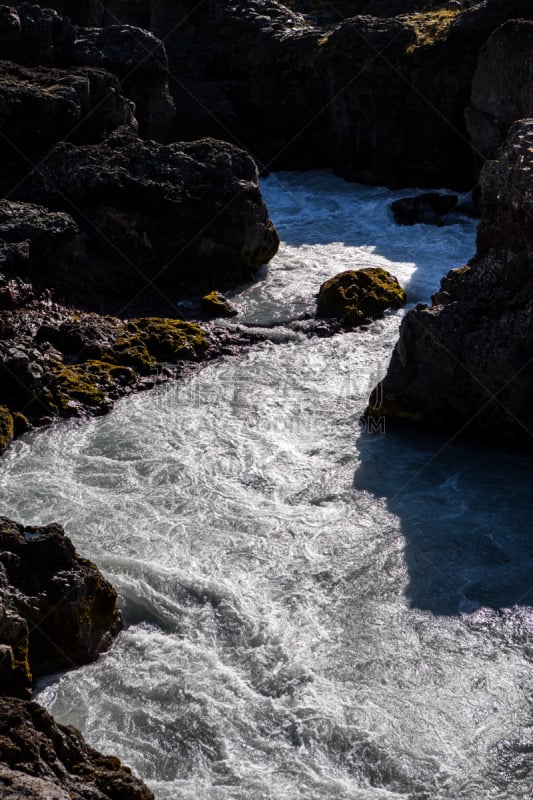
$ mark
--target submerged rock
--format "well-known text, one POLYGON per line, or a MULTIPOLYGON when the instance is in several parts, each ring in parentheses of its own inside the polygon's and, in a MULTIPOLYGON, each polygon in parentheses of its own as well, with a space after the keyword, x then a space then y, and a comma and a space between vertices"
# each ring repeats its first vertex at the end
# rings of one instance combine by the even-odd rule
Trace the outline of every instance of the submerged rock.
POLYGON ((13 698, 0 698, 0 790, 3 800, 102 800, 153 800, 153 793, 116 758, 102 755, 87 745, 79 732, 74 728, 57 724, 47 712, 36 703, 13 698))
POLYGON ((457 195, 430 193, 426 193, 414 197, 404 198, 394 201, 391 206, 395 221, 399 224, 404 225, 425 224, 442 225, 445 217, 457 209, 459 199, 457 195))
POLYGON ((368 414, 378 413, 391 421, 415 422, 467 435, 481 436, 528 449, 533 446, 533 266, 533 120, 525 120, 513 125, 497 160, 486 162, 481 174, 482 214, 479 228, 477 254, 467 266, 451 271, 444 279, 431 307, 419 305, 405 316, 386 378, 370 399, 368 414))
POLYGON ((351 326, 360 324, 369 318, 374 318, 379 316, 388 309, 401 307, 406 301, 406 295, 396 278, 387 271, 381 268, 365 268, 356 271, 352 270, 346 271, 328 280, 321 286, 318 297, 317 312, 319 316, 334 317, 341 321, 343 326, 351 326))

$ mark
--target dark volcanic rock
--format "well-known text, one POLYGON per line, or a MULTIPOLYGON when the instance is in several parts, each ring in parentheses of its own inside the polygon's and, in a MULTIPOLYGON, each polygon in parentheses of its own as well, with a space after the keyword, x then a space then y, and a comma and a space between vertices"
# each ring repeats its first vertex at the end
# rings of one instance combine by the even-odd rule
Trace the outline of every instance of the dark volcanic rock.
POLYGON ((45 156, 50 147, 62 140, 68 138, 80 143, 99 141, 109 132, 122 125, 134 127, 134 119, 130 102, 121 95, 118 79, 105 71, 96 69, 79 69, 71 71, 43 68, 29 69, 0 61, 0 136, 2 143, 0 158, 0 183, 6 191, 45 156))
POLYGON ((380 268, 365 268, 355 271, 351 270, 341 273, 322 284, 318 295, 317 314, 321 316, 338 318, 344 326, 349 327, 360 324, 370 318, 374 318, 382 315, 384 311, 390 308, 398 308, 405 304, 406 295, 395 277, 385 270, 380 268))
POLYGON ((74 27, 68 19, 58 16, 56 12, 48 8, 41 9, 36 5, 24 3, 18 9, 4 5, 0 6, 0 58, 8 59, 26 66, 52 66, 61 67, 67 65, 74 40, 74 27))
POLYGON ((393 202, 391 206, 395 221, 402 225, 413 225, 419 223, 437 225, 441 225, 445 217, 457 209, 459 198, 455 195, 432 193, 426 193, 415 197, 403 198, 393 202))
MULTIPOLYGON (((0 200, 0 240, 12 244, 27 243, 28 266, 46 265, 49 258, 61 258, 61 251, 73 242, 78 233, 78 229, 72 218, 64 213, 53 212, 36 205, 6 200, 0 200)), ((0 261, 0 268, 7 266, 0 261)))
MULTIPOLYGON (((108 647, 121 626, 116 593, 93 564, 77 555, 72 544, 59 525, 49 525, 43 528, 25 527, 0 516, 0 599, 4 617, 14 614, 27 622, 26 659, 22 666, 33 678, 92 661, 108 647)), ((20 668, 24 659, 14 650, 13 655, 13 683, 4 669, 1 692, 12 695, 20 686, 20 668)), ((14 646, 8 635, 1 642, 8 648, 14 646)))
POLYGON ((383 398, 376 412, 390 420, 415 422, 464 434, 480 436, 530 449, 533 444, 533 155, 533 120, 524 120, 513 126, 497 160, 486 163, 481 173, 482 209, 477 255, 467 266, 451 271, 444 279, 431 307, 419 305, 405 316, 387 375, 370 402, 369 414, 373 413, 372 401, 383 398))
POLYGON ((503 25, 494 32, 480 52, 477 67, 472 86, 471 102, 466 111, 467 127, 472 140, 473 151, 479 161, 494 157, 498 148, 502 143, 511 124, 517 120, 533 116, 533 22, 524 20, 512 20, 503 25))
MULTIPOLYGON (((106 28, 77 28, 67 19, 50 10, 24 4, 16 8, 0 6, 0 58, 6 58, 28 67, 39 66, 70 68, 76 73, 78 67, 98 68, 113 74, 120 82, 120 90, 116 82, 108 87, 108 104, 112 101, 116 102, 119 93, 133 101, 141 136, 163 140, 175 111, 168 87, 168 63, 164 45, 150 33, 128 25, 116 25, 106 28)), ((124 123, 119 121, 117 125, 107 128, 107 132, 124 123)), ((95 114, 100 109, 93 109, 90 114, 95 114)))
POLYGON ((150 280, 175 288, 186 278, 200 280, 211 275, 229 274, 236 277, 267 263, 277 251, 279 239, 270 220, 258 186, 257 168, 250 156, 230 145, 210 140, 164 146, 143 141, 123 130, 111 135, 103 145, 83 147, 61 144, 48 157, 40 168, 19 192, 24 198, 70 211, 84 229, 88 247, 112 255, 118 270, 123 269, 129 276, 130 285, 144 286, 150 280))
POLYGON ((176 109, 169 92, 168 79, 168 63, 165 49, 161 41, 149 33, 130 26, 110 26, 103 29, 88 29, 78 28, 72 52, 72 63, 87 66, 100 67, 118 76, 121 82, 121 92, 135 102, 135 115, 139 124, 139 133, 143 138, 164 140, 176 109))
POLYGON ((0 790, 3 800, 100 800, 153 800, 153 793, 114 757, 106 757, 89 747, 76 729, 57 724, 47 712, 36 703, 10 698, 2 698, 0 702, 0 790))

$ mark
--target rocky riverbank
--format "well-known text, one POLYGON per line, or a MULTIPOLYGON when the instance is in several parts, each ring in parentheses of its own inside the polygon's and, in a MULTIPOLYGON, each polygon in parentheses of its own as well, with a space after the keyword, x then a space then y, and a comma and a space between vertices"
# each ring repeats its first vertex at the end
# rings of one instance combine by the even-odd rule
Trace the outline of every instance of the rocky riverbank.
MULTIPOLYGON (((406 317, 375 414, 530 445, 532 376, 531 193, 531 0, 56 0, 0 6, 0 453, 20 434, 63 417, 105 413, 117 398, 165 380, 190 365, 256 341, 239 325, 214 328, 206 320, 211 313, 234 314, 215 291, 247 278, 275 255, 279 242, 259 190, 260 169, 330 167, 347 179, 393 186, 473 187, 481 168, 482 219, 477 257, 446 277, 432 307, 417 307, 406 317), (189 321, 178 318, 184 300, 194 309, 189 321)), ((105 649, 120 626, 115 593, 91 563, 79 558, 59 526, 28 528, 0 519, 0 783, 7 798, 150 798, 152 794, 115 760, 94 754, 73 729, 62 728, 28 698, 33 677, 88 662, 105 649)), ((343 273, 322 292, 322 309, 353 326, 369 312, 361 273, 343 273), (326 289, 335 289, 333 310, 323 307, 326 289)), ((381 306, 400 305, 405 298, 393 281, 381 306)))
POLYGON ((36 678, 93 661, 108 647, 121 628, 116 592, 93 564, 77 555, 72 544, 60 526, 26 527, 0 516, 0 784, 2 797, 11 800, 51 797, 58 799, 103 800, 120 797, 142 800, 150 800, 152 793, 115 758, 106 757, 89 748, 75 729, 57 725, 45 710, 30 700, 33 683, 36 678))

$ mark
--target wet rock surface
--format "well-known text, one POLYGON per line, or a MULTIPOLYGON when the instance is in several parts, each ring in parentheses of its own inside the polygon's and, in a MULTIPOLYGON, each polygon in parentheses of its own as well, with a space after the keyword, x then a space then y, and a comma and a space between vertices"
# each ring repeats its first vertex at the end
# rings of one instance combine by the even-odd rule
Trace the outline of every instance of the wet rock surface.
POLYGON ((4 517, 0 517, 0 584, 3 626, 2 645, 6 648, 12 647, 11 672, 4 667, 1 693, 5 695, 27 694, 31 687, 31 681, 43 675, 91 662, 109 646, 121 628, 121 619, 118 611, 116 592, 92 563, 78 556, 72 544, 58 524, 41 527, 24 527, 4 517), (22 636, 14 634, 14 627, 24 632, 22 636), (11 628, 5 622, 11 617, 11 628))
POLYGON ((153 793, 115 758, 102 755, 88 746, 75 728, 58 725, 46 711, 36 703, 12 698, 0 698, 0 791, 4 800, 107 800, 153 800, 153 793))
POLYGON ((531 254, 533 250, 533 120, 524 120, 513 126, 497 160, 486 162, 481 174, 482 214, 478 236, 478 253, 468 265, 451 271, 444 279, 431 307, 421 305, 410 311, 405 318, 386 378, 371 400, 369 411, 393 421, 414 422, 467 435, 481 436, 530 450, 533 443, 533 368, 530 360, 533 347, 533 291, 531 254), (383 397, 378 409, 371 404, 383 397))
POLYGON ((442 225, 448 215, 457 210, 459 199, 457 195, 453 195, 433 193, 425 193, 415 197, 403 198, 393 202, 391 208, 395 220, 398 224, 405 225, 423 224, 442 225))

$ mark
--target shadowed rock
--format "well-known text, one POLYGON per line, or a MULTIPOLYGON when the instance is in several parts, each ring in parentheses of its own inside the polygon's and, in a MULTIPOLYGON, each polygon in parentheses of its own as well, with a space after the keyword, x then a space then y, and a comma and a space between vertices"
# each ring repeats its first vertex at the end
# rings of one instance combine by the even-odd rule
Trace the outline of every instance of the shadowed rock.
MULTIPOLYGON (((4 694, 20 693, 20 669, 25 670, 29 688, 31 679, 92 661, 109 646, 121 627, 116 592, 93 564, 77 555, 72 544, 58 524, 44 527, 25 527, 0 516, 0 592, 4 616, 12 614, 23 619, 27 623, 26 658, 22 659, 14 650, 13 663, 13 682, 5 671, 0 692, 4 694)), ((21 641, 12 643, 8 637, 1 644, 18 647, 21 641)))
POLYGON ((102 755, 87 745, 79 732, 74 728, 57 724, 45 710, 36 703, 10 698, 1 698, 0 703, 0 790, 3 800, 102 800, 153 800, 153 793, 116 758, 102 755))
POLYGON ((466 110, 466 121, 476 158, 480 162, 484 159, 493 158, 504 139, 511 124, 517 120, 533 116, 533 22, 524 20, 511 20, 503 25, 494 32, 480 52, 476 72, 473 80, 470 104, 466 110))
POLYGON ((478 253, 468 265, 451 271, 442 281, 440 291, 433 297, 433 306, 419 305, 405 316, 387 375, 370 400, 369 414, 385 415, 388 421, 414 422, 467 435, 481 436, 528 449, 533 446, 533 279, 533 120, 524 120, 513 126, 497 160, 486 162, 481 174, 482 214, 478 236, 478 253))
POLYGON ((112 255, 117 270, 122 269, 128 273, 131 286, 143 286, 151 280, 176 288, 185 278, 201 280, 211 275, 229 274, 236 277, 253 271, 270 260, 278 250, 279 238, 270 220, 259 189, 256 165, 247 154, 229 144, 208 140, 166 146, 144 141, 121 129, 100 145, 81 147, 61 143, 50 154, 42 166, 18 192, 24 199, 63 209, 73 214, 84 231, 87 247, 112 255))

